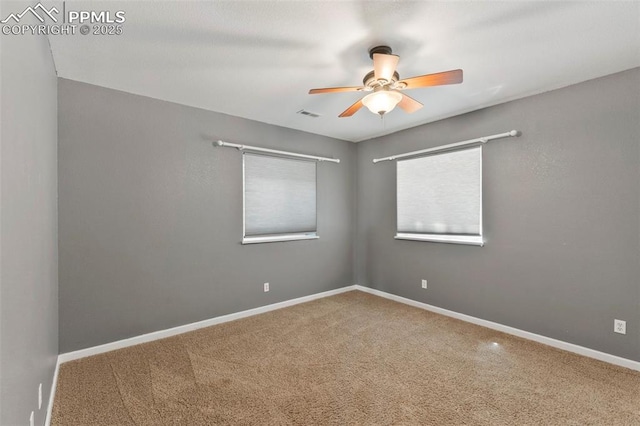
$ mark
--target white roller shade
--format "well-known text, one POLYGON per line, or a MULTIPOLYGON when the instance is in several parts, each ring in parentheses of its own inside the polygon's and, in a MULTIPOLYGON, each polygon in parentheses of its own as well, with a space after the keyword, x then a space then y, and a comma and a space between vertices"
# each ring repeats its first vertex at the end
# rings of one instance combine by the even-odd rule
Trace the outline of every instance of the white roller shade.
POLYGON ((292 234, 316 234, 316 162, 248 153, 243 154, 244 167, 244 219, 245 237, 265 235, 292 234))
POLYGON ((407 235, 419 235, 419 239, 427 239, 424 235, 435 235, 434 241, 455 242, 481 242, 482 234, 482 146, 472 148, 398 161, 397 166, 397 228, 398 236, 407 235), (450 236, 461 236, 460 241, 450 236))

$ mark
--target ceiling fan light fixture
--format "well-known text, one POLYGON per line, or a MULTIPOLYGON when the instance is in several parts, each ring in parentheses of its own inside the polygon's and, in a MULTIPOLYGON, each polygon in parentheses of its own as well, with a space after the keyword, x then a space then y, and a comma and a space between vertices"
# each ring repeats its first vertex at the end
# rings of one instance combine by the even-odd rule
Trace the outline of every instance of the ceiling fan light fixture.
POLYGON ((380 90, 366 96, 362 99, 362 103, 373 113, 381 116, 393 110, 398 103, 402 100, 402 96, 399 92, 388 90, 380 90))
POLYGON ((394 109, 397 104, 407 114, 413 113, 423 107, 421 103, 407 95, 403 95, 400 91, 419 88, 462 83, 463 79, 463 71, 459 69, 407 78, 401 80, 396 69, 400 58, 393 54, 389 46, 377 46, 368 51, 373 62, 373 70, 366 74, 363 80, 363 86, 357 87, 335 87, 311 89, 308 94, 334 93, 358 91, 373 92, 365 96, 350 106, 337 117, 341 118, 354 116, 364 105, 373 113, 382 116, 394 109))

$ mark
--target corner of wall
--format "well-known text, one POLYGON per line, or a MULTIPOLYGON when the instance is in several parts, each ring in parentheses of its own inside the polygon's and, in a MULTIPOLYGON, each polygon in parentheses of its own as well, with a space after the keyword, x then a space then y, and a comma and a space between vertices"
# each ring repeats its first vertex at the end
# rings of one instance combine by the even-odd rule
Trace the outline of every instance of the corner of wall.
MULTIPOLYGON (((2 91, 0 111, 2 115, 0 171, 2 182, 0 197, 1 210, 0 259, 2 266, 0 274, 0 319, 2 323, 0 339, 0 405, 0 424, 27 424, 32 411, 37 424, 42 424, 45 419, 46 402, 38 409, 38 388, 42 384, 43 400, 47 402, 58 351, 57 182, 57 79, 49 42, 45 36, 3 36, 1 52, 1 87, 2 91)), ((10 3, 11 8, 20 8, 29 2, 10 3)), ((2 4, 5 12, 9 4, 2 4)))

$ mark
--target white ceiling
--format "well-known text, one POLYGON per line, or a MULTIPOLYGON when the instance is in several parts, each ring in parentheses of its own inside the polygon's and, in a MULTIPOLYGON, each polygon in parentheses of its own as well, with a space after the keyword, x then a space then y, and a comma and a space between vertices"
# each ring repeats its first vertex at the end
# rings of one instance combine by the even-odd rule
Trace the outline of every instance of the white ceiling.
POLYGON ((350 141, 360 141, 503 102, 640 66, 640 2, 548 1, 492 2, 317 1, 103 2, 66 2, 66 10, 125 10, 126 18, 121 36, 50 36, 50 41, 58 76, 119 90, 350 141), (361 85, 363 76, 373 68, 367 49, 380 44, 387 44, 401 57, 398 69, 401 78, 460 68, 464 70, 463 84, 411 90, 406 92, 426 106, 410 116, 397 108, 382 120, 364 108, 349 119, 337 115, 363 95, 359 92, 307 95, 309 88, 361 85), (315 119, 295 113, 303 109, 322 115, 315 119))

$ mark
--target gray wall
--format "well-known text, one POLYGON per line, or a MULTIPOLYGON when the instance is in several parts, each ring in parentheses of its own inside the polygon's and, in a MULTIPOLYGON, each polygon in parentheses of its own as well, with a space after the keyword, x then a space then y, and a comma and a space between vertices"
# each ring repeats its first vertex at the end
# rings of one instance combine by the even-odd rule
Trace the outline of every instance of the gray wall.
MULTIPOLYGON (((0 178, 1 186, 0 253, 0 425, 28 425, 31 411, 35 411, 36 424, 43 424, 58 350, 57 283, 57 105, 56 101, 57 83, 54 66, 47 39, 36 36, 7 36, 1 35, 1 59, 0 178), (43 384, 43 408, 38 410, 37 391, 39 383, 43 384)), ((30 2, 2 2, 0 16, 23 10, 30 2)))
POLYGON ((356 145, 351 143, 67 80, 59 79, 59 161, 60 349, 61 353, 354 284, 356 145), (247 245, 240 245, 242 229, 242 160, 238 150, 211 146, 215 139, 340 158, 341 164, 318 163, 318 240, 247 245), (270 282, 270 293, 262 292, 262 283, 270 282))
POLYGON ((358 144, 358 250, 357 283, 455 311, 635 360, 640 360, 640 68, 426 125, 358 144), (490 142, 484 147, 483 180, 485 247, 479 247, 395 240, 395 162, 385 162, 373 165, 371 159, 512 130, 522 130, 523 137, 490 142), (627 335, 613 334, 613 318, 627 320, 627 335), (428 290, 421 290, 421 278, 428 279, 428 290))
POLYGON ((640 360, 640 147, 640 69, 633 70, 459 116, 355 145, 349 143, 62 79, 59 83, 60 299, 60 352, 65 352, 348 285, 354 282, 452 310, 631 359, 640 360), (395 240, 395 163, 371 164, 373 158, 511 130, 522 130, 523 137, 490 142, 484 149, 484 224, 487 246, 478 247, 395 240), (229 148, 213 148, 210 141, 217 139, 338 157, 342 164, 319 164, 319 240, 240 246, 242 213, 240 153, 229 148), (627 320, 628 335, 613 334, 613 318, 627 320), (429 279, 429 290, 420 289, 421 278, 429 279), (262 293, 261 285, 270 281, 272 292, 262 293))

